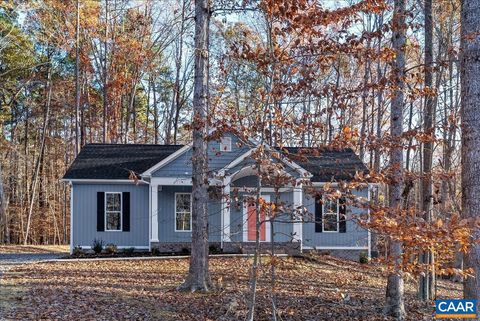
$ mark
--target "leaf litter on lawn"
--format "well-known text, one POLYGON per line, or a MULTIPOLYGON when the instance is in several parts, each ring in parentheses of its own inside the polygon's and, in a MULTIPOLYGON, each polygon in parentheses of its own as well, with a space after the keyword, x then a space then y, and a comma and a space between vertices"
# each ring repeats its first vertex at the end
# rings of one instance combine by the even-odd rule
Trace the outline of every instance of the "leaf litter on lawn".
MULTIPOLYGON (((7 273, 0 284, 10 288, 19 299, 11 300, 11 308, 5 312, 5 319, 94 320, 240 320, 245 318, 248 308, 251 259, 238 257, 211 257, 210 264, 212 279, 216 285, 216 290, 210 293, 184 293, 176 290, 188 271, 188 259, 65 262, 45 263, 25 265, 15 269, 13 273, 7 273)), ((256 311, 256 320, 269 320, 272 312, 271 297, 275 297, 278 313, 283 320, 390 320, 382 314, 385 277, 381 266, 360 264, 326 256, 317 256, 313 259, 291 258, 277 258, 273 261, 264 256, 260 267, 256 311), (270 280, 270 262, 276 265, 276 285, 272 292, 270 280)), ((406 283, 406 300, 409 320, 430 320, 433 315, 433 309, 416 300, 414 282, 409 279, 406 283)), ((460 297, 461 285, 440 279, 439 295, 445 297, 460 297)))

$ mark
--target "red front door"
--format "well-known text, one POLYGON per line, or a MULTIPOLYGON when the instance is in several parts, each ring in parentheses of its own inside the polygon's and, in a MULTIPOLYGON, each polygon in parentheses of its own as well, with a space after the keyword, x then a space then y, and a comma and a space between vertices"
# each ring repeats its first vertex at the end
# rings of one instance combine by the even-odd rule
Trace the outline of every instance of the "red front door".
MULTIPOLYGON (((248 241, 255 241, 256 239, 256 204, 253 202, 248 202, 247 207, 247 219, 248 237, 248 241)), ((261 221, 260 230, 260 241, 264 241, 266 240, 265 217, 265 212, 261 210, 260 217, 260 223, 261 221)))

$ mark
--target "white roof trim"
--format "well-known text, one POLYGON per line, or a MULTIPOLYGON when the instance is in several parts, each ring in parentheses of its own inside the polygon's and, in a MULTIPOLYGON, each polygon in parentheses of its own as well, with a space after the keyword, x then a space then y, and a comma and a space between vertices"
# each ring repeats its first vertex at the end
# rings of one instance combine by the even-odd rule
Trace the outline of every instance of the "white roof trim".
MULTIPOLYGON (((277 151, 272 149, 269 145, 265 144, 266 148, 271 152, 275 152, 279 153, 280 157, 280 161, 284 163, 299 173, 303 179, 310 179, 313 175, 309 172, 294 162, 289 160, 283 155, 282 151, 277 151)), ((252 138, 252 143, 254 143, 257 145, 253 148, 251 148, 246 152, 221 169, 217 175, 224 176, 226 171, 234 167, 239 164, 253 153, 258 147, 258 143, 254 142, 252 138)))
POLYGON ((224 176, 226 171, 234 167, 239 164, 253 153, 253 152, 257 147, 257 146, 253 148, 250 148, 248 151, 241 155, 225 166, 219 171, 217 175, 220 176, 224 176))
MULTIPOLYGON (((151 180, 150 185, 155 186, 191 186, 192 184, 192 178, 184 177, 152 177, 151 180)), ((209 184, 212 185, 220 185, 221 181, 211 178, 213 179, 209 179, 209 184)))
POLYGON ((78 183, 115 183, 120 184, 118 183, 126 184, 124 183, 131 184, 140 183, 145 184, 149 184, 148 182, 141 180, 140 179, 136 181, 131 179, 62 179, 59 181, 63 182, 78 183))
POLYGON ((174 160, 187 151, 192 147, 192 143, 189 143, 173 153, 158 163, 141 174, 141 176, 151 176, 153 172, 159 169, 174 160))

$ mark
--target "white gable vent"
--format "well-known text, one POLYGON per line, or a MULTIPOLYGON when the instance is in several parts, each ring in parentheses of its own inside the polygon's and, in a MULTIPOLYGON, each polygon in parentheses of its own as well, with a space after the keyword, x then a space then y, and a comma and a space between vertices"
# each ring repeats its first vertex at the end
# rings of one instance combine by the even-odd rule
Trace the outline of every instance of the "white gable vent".
POLYGON ((220 151, 223 152, 230 152, 232 150, 231 147, 231 137, 222 137, 220 143, 220 151))

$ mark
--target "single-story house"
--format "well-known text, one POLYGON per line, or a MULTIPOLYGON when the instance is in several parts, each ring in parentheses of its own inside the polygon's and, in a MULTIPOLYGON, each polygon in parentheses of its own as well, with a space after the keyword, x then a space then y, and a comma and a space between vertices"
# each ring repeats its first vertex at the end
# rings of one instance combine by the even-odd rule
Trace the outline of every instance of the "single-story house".
MULTIPOLYGON (((189 247, 191 240, 192 145, 114 144, 89 144, 84 147, 65 174, 63 180, 71 184, 71 252, 76 245, 89 250, 94 239, 101 239, 106 244, 111 243, 120 248, 134 248, 138 250, 181 251, 189 247)), ((291 219, 267 220, 261 225, 260 238, 264 246, 271 244, 273 227, 273 240, 276 245, 282 245, 299 250, 324 250, 340 255, 358 258, 361 251, 370 254, 370 233, 350 218, 359 215, 368 215, 365 209, 342 203, 342 198, 331 200, 307 193, 307 188, 322 190, 325 183, 334 186, 337 182, 350 180, 358 173, 367 171, 365 165, 351 149, 325 149, 319 154, 307 154, 300 158, 294 156, 306 150, 319 150, 311 148, 285 148, 276 152, 278 162, 283 162, 285 173, 295 178, 298 183, 284 186, 275 193, 271 186, 261 187, 261 194, 265 201, 272 201, 276 194, 284 204, 292 204, 291 209, 302 208, 311 215, 295 216, 290 214, 291 219)), ((227 132, 220 139, 208 141, 208 163, 210 175, 210 185, 221 191, 220 197, 211 196, 208 205, 210 244, 226 252, 251 250, 255 238, 256 226, 252 218, 256 212, 256 207, 246 201, 258 186, 258 179, 254 161, 250 155, 259 145, 253 140, 244 141, 235 134, 227 132)), ((351 192, 357 197, 366 199, 370 197, 370 186, 363 185, 351 192)))

